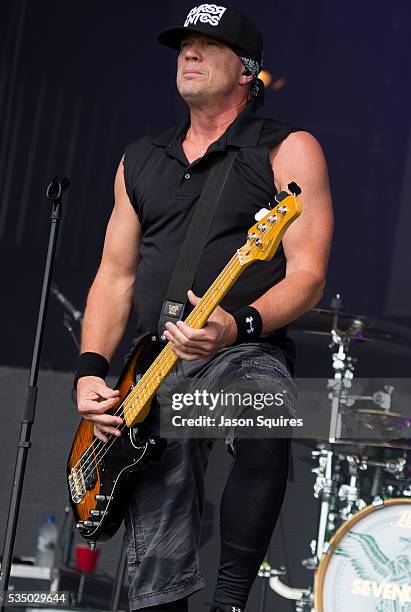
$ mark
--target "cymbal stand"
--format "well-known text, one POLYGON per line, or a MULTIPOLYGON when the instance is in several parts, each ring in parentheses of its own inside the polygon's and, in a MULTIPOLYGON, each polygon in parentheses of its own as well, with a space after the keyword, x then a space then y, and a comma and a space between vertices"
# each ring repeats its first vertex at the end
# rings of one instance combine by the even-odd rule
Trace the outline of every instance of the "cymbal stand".
POLYGON ((327 449, 325 460, 324 480, 321 493, 321 502, 319 523, 317 535, 317 539, 315 545, 315 554, 316 562, 319 563, 325 550, 326 535, 328 531, 328 522, 331 502, 333 491, 332 471, 333 459, 333 452, 327 449))
POLYGON ((331 414, 329 434, 329 443, 335 443, 337 439, 341 437, 341 421, 340 406, 347 403, 348 392, 352 385, 352 380, 354 376, 354 363, 349 354, 350 338, 339 334, 337 329, 331 330, 332 340, 330 347, 332 351, 332 365, 334 372, 334 378, 328 380, 328 389, 330 389, 329 398, 331 401, 331 414))
MULTIPOLYGON (((354 366, 351 358, 348 353, 349 345, 349 338, 338 333, 338 312, 334 319, 334 329, 331 330, 332 340, 330 347, 332 351, 332 366, 334 370, 334 378, 328 381, 329 397, 331 401, 331 413, 329 435, 329 443, 334 443, 341 435, 341 424, 340 405, 346 401, 347 393, 352 384, 354 366)), ((325 550, 325 545, 327 536, 331 501, 334 492, 333 473, 333 459, 334 453, 331 449, 324 451, 323 470, 324 475, 321 490, 321 502, 319 523, 315 551, 316 563, 320 561, 325 550)))
POLYGON ((347 456, 346 460, 348 464, 350 480, 348 484, 344 484, 339 488, 338 495, 339 499, 346 502, 346 506, 341 510, 340 515, 344 521, 348 520, 353 514, 366 506, 366 502, 360 498, 359 479, 358 470, 361 469, 360 462, 357 457, 347 456))

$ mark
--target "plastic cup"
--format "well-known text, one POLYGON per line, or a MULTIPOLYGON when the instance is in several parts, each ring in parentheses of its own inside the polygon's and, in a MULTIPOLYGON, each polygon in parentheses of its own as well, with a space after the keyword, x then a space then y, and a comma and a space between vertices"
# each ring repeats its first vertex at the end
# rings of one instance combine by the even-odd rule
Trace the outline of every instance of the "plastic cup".
POLYGON ((90 550, 88 546, 80 544, 76 546, 75 551, 75 557, 76 567, 77 571, 84 573, 90 573, 94 572, 96 565, 100 552, 98 548, 94 550, 90 550))

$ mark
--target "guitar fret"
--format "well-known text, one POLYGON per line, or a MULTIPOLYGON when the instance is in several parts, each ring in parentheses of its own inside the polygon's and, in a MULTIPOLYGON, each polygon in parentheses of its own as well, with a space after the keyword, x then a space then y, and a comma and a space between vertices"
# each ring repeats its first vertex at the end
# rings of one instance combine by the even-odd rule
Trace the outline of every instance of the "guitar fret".
MULTIPOLYGON (((301 213, 301 203, 297 197, 289 196, 281 201, 281 207, 277 206, 263 218, 268 222, 261 228, 262 219, 249 230, 247 242, 233 254, 230 260, 185 321, 186 324, 198 328, 204 325, 213 310, 234 283, 244 268, 257 259, 268 260, 272 258, 287 228, 301 213), (280 223, 274 223, 277 213, 281 213, 280 223)), ((73 445, 69 461, 70 470, 68 477, 71 499, 78 508, 78 513, 86 517, 90 507, 100 495, 95 495, 89 485, 94 477, 100 477, 100 483, 97 479, 96 492, 102 484, 105 493, 105 477, 104 470, 99 474, 100 465, 103 460, 110 466, 111 444, 105 446, 93 439, 93 430, 89 423, 82 423, 73 445), (84 444, 91 444, 84 451, 84 444)), ((125 379, 121 378, 120 391, 122 413, 127 427, 132 427, 139 417, 141 421, 146 417, 149 402, 162 380, 166 377, 178 358, 172 350, 170 341, 159 353, 156 358, 128 394, 122 394, 123 386, 133 383, 129 381, 130 368, 134 368, 140 352, 133 353, 133 360, 126 365, 125 379)), ((105 519, 103 516, 101 520, 103 534, 106 528, 104 524, 105 519)), ((86 524, 87 520, 82 520, 78 522, 86 524)), ((123 470, 128 467, 124 464, 123 470)))
MULTIPOLYGON (((185 321, 186 324, 194 328, 201 328, 204 324, 211 312, 230 288, 244 267, 250 263, 250 245, 249 243, 235 252, 230 260, 200 301, 192 311, 185 321)), ((161 382, 168 374, 178 357, 172 352, 170 342, 163 350, 161 354, 152 364, 134 390, 138 395, 138 400, 137 404, 141 404, 136 410, 141 410, 143 406, 154 393, 161 382)), ((255 230, 251 227, 250 232, 255 230)), ((133 406, 134 411, 137 406, 133 406)))

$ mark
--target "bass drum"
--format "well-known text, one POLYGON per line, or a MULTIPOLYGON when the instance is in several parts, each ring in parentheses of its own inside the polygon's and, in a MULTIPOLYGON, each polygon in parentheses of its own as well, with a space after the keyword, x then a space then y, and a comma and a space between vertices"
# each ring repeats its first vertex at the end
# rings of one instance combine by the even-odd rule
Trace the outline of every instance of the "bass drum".
POLYGON ((335 534, 316 571, 314 591, 314 608, 316 612, 411 612, 411 499, 398 498, 367 506, 342 525, 335 534))

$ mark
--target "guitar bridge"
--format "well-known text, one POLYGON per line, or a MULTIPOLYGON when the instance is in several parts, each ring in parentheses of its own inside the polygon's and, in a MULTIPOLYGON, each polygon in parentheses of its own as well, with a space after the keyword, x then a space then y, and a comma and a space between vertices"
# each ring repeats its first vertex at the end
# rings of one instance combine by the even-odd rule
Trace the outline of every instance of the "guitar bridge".
POLYGON ((79 503, 83 498, 86 492, 85 482, 81 468, 73 468, 70 473, 68 477, 69 486, 71 497, 74 503, 79 503))
POLYGON ((79 503, 83 498, 87 491, 93 488, 97 481, 97 472, 95 462, 93 456, 90 457, 89 449, 82 455, 82 456, 77 466, 72 469, 68 477, 70 492, 72 499, 75 503, 79 503))

